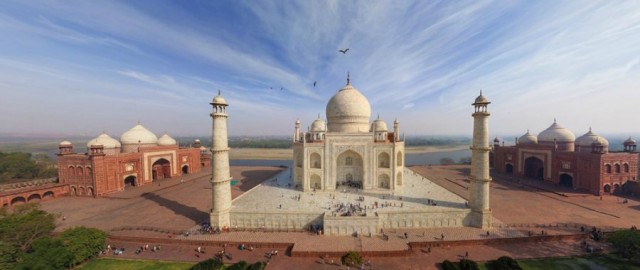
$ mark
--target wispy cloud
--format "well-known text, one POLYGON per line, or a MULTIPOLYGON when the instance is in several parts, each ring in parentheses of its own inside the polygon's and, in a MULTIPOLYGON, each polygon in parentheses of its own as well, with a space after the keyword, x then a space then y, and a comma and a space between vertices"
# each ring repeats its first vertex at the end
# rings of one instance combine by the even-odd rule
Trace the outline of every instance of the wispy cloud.
MULTIPOLYGON (((423 1, 291 1, 175 3, 160 1, 153 4, 112 1, 104 2, 8 1, 0 3, 0 91, 9 97, 1 102, 15 104, 2 109, 20 110, 29 101, 38 108, 54 108, 43 101, 29 99, 39 95, 83 110, 83 117, 115 122, 101 115, 115 114, 111 118, 149 118, 149 125, 160 126, 168 120, 182 132, 207 133, 209 101, 220 88, 235 114, 229 119, 233 134, 289 134, 296 117, 309 124, 318 113, 324 113, 326 102, 343 85, 347 71, 351 72, 353 84, 369 98, 374 112, 391 118, 398 117, 407 131, 426 134, 469 133, 471 104, 480 89, 492 100, 492 132, 509 134, 546 128, 555 117, 578 134, 589 126, 599 126, 603 132, 636 132, 640 130, 620 123, 634 122, 635 113, 632 101, 639 99, 640 57, 636 54, 640 40, 640 3, 599 1, 534 2, 484 1, 453 2, 423 1), (117 104, 118 110, 106 105, 86 105, 97 100, 117 104), (338 53, 342 48, 351 48, 347 54, 338 53)), ((47 124, 28 126, 1 116, 0 120, 11 123, 10 129, 39 132, 58 127, 77 112, 59 107, 47 124)), ((26 113, 22 122, 38 122, 37 113, 26 113)), ((87 122, 82 132, 104 128, 87 122)))

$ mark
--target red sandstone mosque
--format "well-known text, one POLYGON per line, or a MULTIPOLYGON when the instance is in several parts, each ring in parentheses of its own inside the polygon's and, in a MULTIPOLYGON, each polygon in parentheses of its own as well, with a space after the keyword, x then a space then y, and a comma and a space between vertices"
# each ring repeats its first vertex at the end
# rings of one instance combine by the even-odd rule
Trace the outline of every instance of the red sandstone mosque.
POLYGON ((550 182, 558 185, 588 192, 597 195, 616 193, 631 193, 638 189, 638 154, 636 150, 636 141, 630 138, 623 143, 623 151, 617 152, 609 151, 609 141, 590 130, 578 138, 569 130, 561 126, 554 120, 553 124, 536 136, 528 132, 516 140, 516 144, 512 146, 503 146, 498 138, 494 139, 493 156, 493 165, 496 171, 522 177, 527 177, 550 182))
POLYGON ((207 148, 200 145, 200 141, 196 140, 192 147, 180 148, 176 140, 165 134, 159 138, 139 123, 129 130, 122 134, 119 141, 104 133, 87 142, 87 153, 74 153, 72 144, 68 141, 64 141, 59 144, 58 163, 58 169, 59 183, 69 185, 69 195, 96 197, 123 190, 128 187, 146 185, 156 180, 200 172, 202 168, 210 166, 210 154, 207 148))

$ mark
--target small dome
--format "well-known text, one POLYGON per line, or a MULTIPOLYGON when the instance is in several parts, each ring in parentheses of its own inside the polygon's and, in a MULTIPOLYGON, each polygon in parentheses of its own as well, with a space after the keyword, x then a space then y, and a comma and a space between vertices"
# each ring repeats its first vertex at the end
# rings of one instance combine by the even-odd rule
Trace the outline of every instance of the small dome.
POLYGON ((212 100, 211 104, 214 105, 228 105, 226 101, 221 95, 220 91, 219 91, 217 96, 215 96, 212 100))
POLYGON ((630 137, 626 140, 625 140, 623 144, 626 146, 629 145, 636 145, 636 140, 635 140, 630 137))
POLYGON ((378 117, 372 124, 372 131, 388 131, 386 123, 382 120, 381 120, 379 116, 378 117))
POLYGON ((348 81, 345 87, 338 91, 338 93, 331 98, 326 107, 326 113, 329 131, 334 132, 367 132, 369 129, 369 122, 371 114, 371 107, 369 102, 363 94, 351 85, 348 81))
POLYGON ((208 149, 206 147, 202 146, 199 148, 201 152, 206 152, 208 149))
POLYGON ((160 137, 157 141, 157 144, 161 146, 176 145, 177 143, 177 141, 165 133, 165 134, 160 137))
POLYGON ((482 95, 482 91, 480 91, 480 95, 476 98, 473 104, 473 105, 480 104, 488 104, 490 103, 488 99, 484 96, 482 95))
POLYGON ((59 146, 72 146, 72 143, 69 141, 65 140, 61 142, 60 141, 59 146))
POLYGON ((121 135, 120 141, 124 144, 156 144, 158 139, 157 136, 147 129, 140 124, 138 124, 121 135))
POLYGON ((537 144, 538 142, 538 137, 537 137, 529 132, 529 130, 527 130, 527 132, 518 139, 518 144, 537 144))
POLYGON ((299 125, 300 124, 301 124, 300 118, 299 120, 298 118, 295 122, 295 124, 299 125))
POLYGON ((548 128, 540 133, 539 132, 538 139, 539 142, 575 142, 575 135, 569 130, 561 126, 555 122, 548 128))
POLYGON ((501 140, 497 137, 494 137, 496 138, 492 141, 495 143, 499 143, 500 141, 501 140))
POLYGON ((318 118, 315 120, 313 122, 310 129, 312 133, 313 132, 325 132, 326 130, 326 126, 325 121, 322 120, 318 114, 318 118))
POLYGON ((119 148, 121 147, 121 143, 117 140, 111 137, 107 134, 103 132, 102 134, 95 138, 91 140, 87 143, 87 147, 89 148, 93 145, 101 145, 106 149, 119 148))
POLYGON ((609 144, 608 140, 592 132, 591 128, 590 127, 589 131, 575 140, 576 145, 580 146, 585 147, 591 146, 596 141, 600 143, 601 145, 608 146, 609 144))

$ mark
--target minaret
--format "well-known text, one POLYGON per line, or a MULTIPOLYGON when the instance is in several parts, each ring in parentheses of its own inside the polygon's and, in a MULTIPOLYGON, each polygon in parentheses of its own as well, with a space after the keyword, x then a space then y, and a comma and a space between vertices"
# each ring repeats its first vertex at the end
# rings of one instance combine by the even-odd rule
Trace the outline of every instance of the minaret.
POLYGON ((489 151, 491 150, 489 143, 488 119, 490 115, 487 109, 487 105, 491 103, 481 93, 472 105, 475 106, 475 111, 472 115, 474 119, 473 136, 471 149, 472 153, 470 180, 470 199, 469 204, 471 208, 471 226, 477 227, 485 229, 492 227, 491 209, 489 203, 489 185, 492 180, 489 174, 489 151))
POLYGON ((228 105, 225 99, 221 96, 219 91, 217 96, 213 98, 211 104, 214 110, 210 115, 212 118, 212 158, 213 162, 211 184, 212 182, 212 207, 210 215, 211 226, 220 228, 221 229, 230 227, 230 222, 229 213, 231 206, 231 200, 229 158, 229 151, 227 133, 227 120, 228 116, 226 110, 228 105))
POLYGON ((396 142, 400 140, 399 127, 400 122, 399 122, 397 118, 394 121, 394 142, 396 142))
POLYGON ((297 119, 295 123, 295 131, 293 139, 293 143, 301 141, 300 140, 300 126, 301 124, 300 119, 297 119))

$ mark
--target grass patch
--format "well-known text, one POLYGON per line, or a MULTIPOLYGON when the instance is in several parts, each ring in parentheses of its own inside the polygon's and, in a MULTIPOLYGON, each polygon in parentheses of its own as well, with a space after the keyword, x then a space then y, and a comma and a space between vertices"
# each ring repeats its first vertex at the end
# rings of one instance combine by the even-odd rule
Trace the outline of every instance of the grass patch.
MULTIPOLYGON (((518 260, 518 264, 522 267, 523 270, 640 270, 640 266, 634 265, 621 258, 611 255, 595 255, 597 256, 573 257, 554 258, 542 259, 518 260)), ((487 269, 486 264, 482 264, 479 269, 487 269)))
POLYGON ((110 270, 114 269, 123 270, 186 270, 191 268, 195 263, 175 262, 156 261, 146 260, 128 260, 105 258, 101 258, 90 261, 78 269, 81 270, 110 270))

